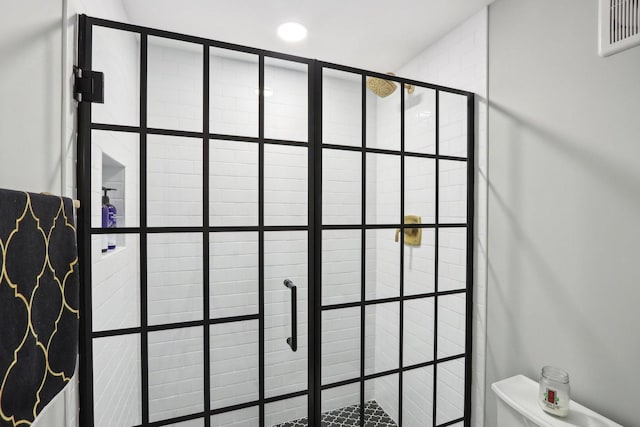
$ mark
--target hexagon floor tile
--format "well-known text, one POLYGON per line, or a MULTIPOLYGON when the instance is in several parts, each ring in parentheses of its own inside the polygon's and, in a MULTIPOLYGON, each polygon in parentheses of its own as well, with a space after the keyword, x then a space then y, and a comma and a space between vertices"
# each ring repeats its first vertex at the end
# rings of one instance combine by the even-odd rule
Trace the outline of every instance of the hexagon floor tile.
MULTIPOLYGON (((322 427, 359 427, 360 405, 352 405, 321 414, 322 416, 322 427)), ((365 427, 397 427, 397 425, 375 400, 370 400, 365 403, 365 427)), ((276 425, 272 427, 307 427, 308 423, 306 418, 290 421, 276 425)))

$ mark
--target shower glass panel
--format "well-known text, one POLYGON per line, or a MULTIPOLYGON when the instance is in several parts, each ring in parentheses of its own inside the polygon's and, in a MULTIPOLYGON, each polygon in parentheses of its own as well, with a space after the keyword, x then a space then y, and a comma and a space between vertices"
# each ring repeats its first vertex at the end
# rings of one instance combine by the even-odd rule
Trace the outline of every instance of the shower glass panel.
POLYGON ((146 105, 147 113, 147 126, 151 128, 201 132, 203 127, 203 47, 197 44, 160 37, 149 36, 147 40, 147 53, 146 57, 147 77, 147 101, 146 105))
POLYGON ((401 427, 470 425, 473 191, 473 97, 470 93, 358 69, 283 54, 81 16, 79 67, 105 73, 105 103, 79 103, 79 238, 84 291, 81 354, 81 425, 113 427, 279 427, 335 425, 401 427), (115 230, 102 224, 103 187, 109 188, 109 202, 117 208, 115 230))
POLYGON ((321 150, 322 180, 316 188, 321 194, 317 267, 323 284, 316 296, 320 299, 322 342, 321 378, 322 382, 321 418, 354 412, 358 416, 344 425, 364 426, 374 420, 384 426, 437 427, 443 425, 470 425, 470 372, 466 363, 470 354, 470 334, 472 275, 471 239, 473 222, 472 179, 472 97, 467 93, 336 65, 322 64, 322 112, 320 130, 317 134, 321 150))

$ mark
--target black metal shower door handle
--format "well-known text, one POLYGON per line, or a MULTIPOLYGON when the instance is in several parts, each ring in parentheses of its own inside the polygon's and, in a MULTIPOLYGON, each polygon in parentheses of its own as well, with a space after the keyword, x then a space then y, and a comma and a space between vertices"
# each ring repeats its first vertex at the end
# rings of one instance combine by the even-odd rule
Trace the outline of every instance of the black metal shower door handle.
POLYGON ((294 352, 297 351, 297 288, 290 279, 285 279, 284 282, 285 287, 291 289, 291 336, 286 339, 287 343, 294 352))

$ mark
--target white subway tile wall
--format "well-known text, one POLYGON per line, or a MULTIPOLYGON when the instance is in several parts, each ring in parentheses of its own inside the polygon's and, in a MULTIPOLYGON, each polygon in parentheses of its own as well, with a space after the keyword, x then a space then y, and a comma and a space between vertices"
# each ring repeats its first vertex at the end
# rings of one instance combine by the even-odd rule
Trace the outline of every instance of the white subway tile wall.
POLYGON ((359 301, 361 296, 361 242, 362 234, 361 230, 322 230, 322 275, 321 279, 322 293, 322 305, 327 305, 354 302, 359 301))
POLYGON ((229 406, 258 400, 259 396, 258 362, 259 358, 259 333, 257 320, 239 322, 225 323, 211 325, 210 335, 211 391, 211 409, 217 409, 229 406))
POLYGON ((211 427, 254 427, 258 425, 259 409, 257 406, 239 410, 222 413, 211 417, 211 427))
POLYGON ((438 230, 439 236, 438 278, 438 291, 444 291, 464 289, 466 286, 466 256, 467 258, 466 245, 467 233, 465 228, 441 228, 438 230))
POLYGON ((360 377, 360 307, 344 309, 326 310, 322 312, 322 350, 321 369, 323 385, 360 377))
POLYGON ((413 299, 404 302, 403 344, 403 366, 409 366, 431 361, 433 360, 434 350, 434 298, 429 298, 413 299))
POLYGON ((445 92, 441 92, 439 99, 440 106, 439 113, 439 155, 445 155, 467 157, 467 97, 445 92))
POLYGON ((153 128, 172 129, 186 131, 202 132, 203 126, 202 120, 203 114, 203 47, 195 44, 150 36, 148 40, 147 71, 147 126, 153 128))
POLYGON ((104 103, 93 103, 91 109, 92 121, 96 123, 103 123, 135 126, 139 125, 139 105, 140 83, 139 76, 140 56, 139 37, 133 33, 95 26, 92 32, 92 69, 104 72, 105 76, 104 95, 104 103))
POLYGON ((322 220, 323 224, 360 224, 362 215, 361 209, 362 201, 362 154, 358 152, 328 149, 323 149, 322 158, 322 220))
POLYGON ((400 182, 401 178, 400 171, 400 156, 383 154, 367 153, 366 158, 366 222, 369 224, 395 224, 400 223, 400 182))
POLYGON ((308 225, 308 147, 303 147, 272 145, 266 145, 264 151, 264 225, 308 225))
POLYGON ((458 355, 464 353, 465 349, 465 336, 466 328, 465 324, 466 300, 465 294, 453 294, 438 297, 438 350, 438 358, 458 355))
POLYGON ((160 135, 147 135, 147 194, 148 226, 152 227, 165 226, 202 226, 202 194, 203 190, 202 165, 202 139, 160 135))
POLYGON ((153 325, 183 322, 203 319, 203 263, 202 256, 203 250, 202 233, 184 233, 158 234, 154 233, 147 236, 147 283, 148 305, 148 324, 153 325))
POLYGON ((191 420, 183 422, 178 423, 168 424, 168 426, 179 427, 204 427, 204 420, 200 419, 194 419, 196 420, 191 420))
POLYGON ((435 222, 435 207, 436 203, 435 190, 435 173, 436 161, 432 159, 415 157, 405 157, 405 168, 404 173, 405 177, 404 188, 404 211, 405 215, 416 215, 420 217, 422 223, 430 224, 435 222))
POLYGON ((139 237, 135 235, 117 235, 117 239, 122 244, 114 250, 106 253, 101 252, 103 235, 93 235, 91 242, 92 268, 92 323, 94 331, 100 331, 140 326, 140 294, 138 285, 140 280, 139 255, 139 237))
POLYGON ((362 79, 360 75, 324 68, 323 73, 323 80, 322 131, 324 143, 351 146, 362 147, 362 79))
POLYGON ((308 142, 308 65, 304 64, 267 57, 265 61, 265 101, 264 134, 265 138, 308 142))
POLYGON ((403 426, 412 427, 420 427, 432 425, 433 415, 433 365, 403 372, 403 426))
POLYGON ((365 375, 382 372, 399 368, 399 302, 389 303, 367 305, 365 309, 366 314, 365 321, 365 355, 367 363, 365 365, 365 375), (380 322, 380 319, 386 319, 385 323, 380 322))
POLYGON ((414 295, 434 292, 435 288, 435 230, 431 228, 422 228, 421 246, 404 246, 404 295, 414 295))
POLYGON ((211 47, 210 52, 210 133, 255 137, 258 137, 258 59, 257 55, 211 47))
POLYGON ((258 232, 239 232, 231 233, 225 232, 223 233, 210 233, 210 277, 210 318, 220 318, 245 315, 258 314, 258 281, 259 277, 258 260, 258 232))
POLYGON ((191 327, 153 332, 149 333, 148 339, 149 343, 148 353, 149 373, 149 412, 150 422, 200 412, 204 410, 204 385, 203 374, 204 370, 203 327, 191 327))
POLYGON ((209 223, 213 226, 258 226, 258 162, 258 144, 247 142, 212 140, 210 144, 209 211, 209 223))
POLYGON ((409 152, 435 154, 436 138, 435 130, 436 116, 436 103, 434 90, 421 87, 415 87, 413 94, 405 96, 405 150, 409 152))
POLYGON ((366 299, 369 300, 398 297, 400 293, 400 243, 395 241, 396 229, 368 229, 366 233, 365 276, 366 299))
POLYGON ((439 219, 440 223, 456 223, 461 224, 466 223, 467 217, 467 162, 457 161, 439 160, 439 219))
POLYGON ((457 359, 447 362, 438 364, 436 368, 437 381, 436 382, 436 423, 439 425, 462 417, 464 413, 464 388, 465 366, 464 359, 457 359))
POLYGON ((135 335, 126 335, 124 336, 98 338, 93 340, 94 407, 94 421, 96 426, 101 427, 124 426, 138 425, 142 422, 140 343, 139 337, 135 335))

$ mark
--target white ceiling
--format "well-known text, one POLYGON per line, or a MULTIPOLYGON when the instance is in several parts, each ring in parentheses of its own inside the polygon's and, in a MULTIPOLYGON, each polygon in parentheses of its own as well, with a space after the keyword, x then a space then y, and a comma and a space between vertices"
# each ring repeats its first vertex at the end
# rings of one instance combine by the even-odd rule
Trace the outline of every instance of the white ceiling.
POLYGON ((122 0, 131 22, 135 24, 311 58, 382 72, 395 71, 428 46, 493 0, 236 0, 122 0), (276 34, 277 25, 290 21, 297 21, 306 26, 309 32, 307 39, 296 44, 281 41, 276 34))

